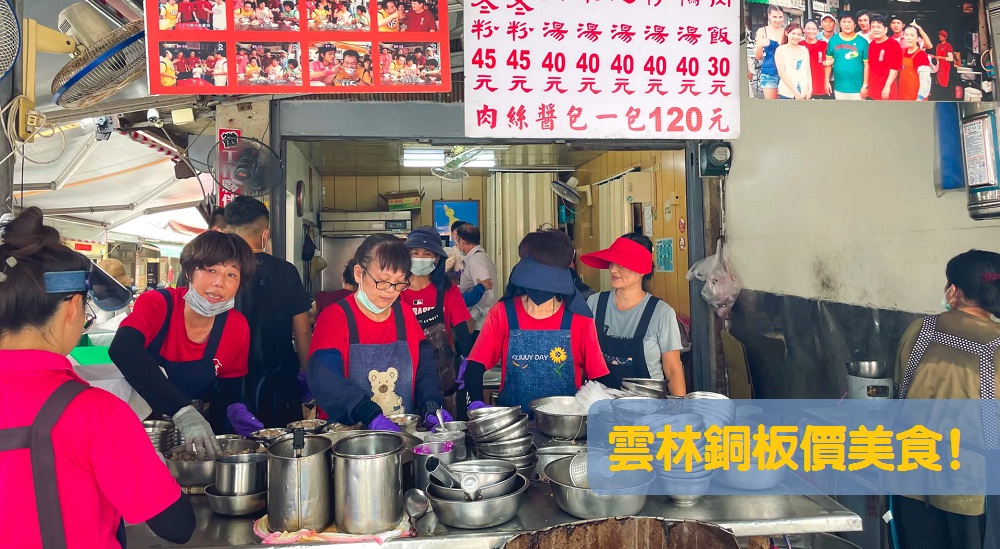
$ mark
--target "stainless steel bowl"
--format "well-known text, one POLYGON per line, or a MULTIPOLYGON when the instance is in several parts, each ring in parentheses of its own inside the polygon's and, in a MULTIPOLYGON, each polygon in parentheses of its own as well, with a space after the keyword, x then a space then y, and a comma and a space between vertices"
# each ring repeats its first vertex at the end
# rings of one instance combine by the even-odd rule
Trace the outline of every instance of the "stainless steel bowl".
POLYGON ((484 408, 480 408, 476 410, 469 411, 468 414, 470 420, 477 420, 504 410, 513 409, 521 410, 519 407, 486 407, 484 408))
MULTIPOLYGON (((441 487, 440 481, 432 476, 426 490, 428 495, 453 501, 466 501, 465 492, 460 488, 441 487)), ((498 483, 483 487, 480 487, 481 500, 492 499, 510 494, 515 488, 517 477, 518 476, 514 475, 498 483)))
POLYGON ((514 423, 507 426, 502 429, 481 437, 474 437, 477 444, 502 441, 520 438, 528 435, 528 417, 522 413, 522 417, 514 423))
POLYGON ((500 410, 467 422, 467 426, 470 433, 477 440, 488 436, 512 425, 521 419, 522 413, 520 407, 511 407, 500 410))
MULTIPOLYGON (((575 486, 570 479, 569 468, 572 457, 564 457, 550 463, 545 467, 544 474, 550 480, 549 484, 558 506, 565 512, 578 518, 587 519, 635 515, 644 507, 647 497, 645 493, 637 494, 616 493, 600 494, 588 489, 575 486)), ((645 491, 645 486, 652 482, 653 476, 638 483, 634 480, 633 484, 621 486, 622 490, 645 491)))
POLYGON ((499 458, 516 457, 526 455, 531 448, 534 437, 530 434, 524 437, 491 443, 482 443, 477 446, 479 451, 499 458))
POLYGON ((454 501, 438 498, 428 492, 428 497, 435 514, 440 522, 451 527, 463 529, 472 529, 487 528, 500 525, 514 518, 517 514, 522 502, 524 493, 530 484, 524 476, 516 475, 515 488, 513 492, 505 496, 496 498, 471 502, 463 501, 454 501))
POLYGON ((587 435, 587 415, 565 414, 546 412, 539 409, 548 404, 567 406, 576 403, 575 397, 558 396, 538 399, 531 402, 530 407, 533 410, 537 428, 544 434, 559 439, 585 439, 587 435))
POLYGON ((215 486, 217 494, 231 496, 256 494, 267 490, 267 473, 268 459, 265 454, 253 454, 239 455, 217 458, 215 468, 215 486))
POLYGON ((633 393, 637 395, 660 399, 665 398, 668 392, 665 388, 659 388, 643 384, 640 384, 623 380, 621 385, 622 389, 633 393))
POLYGON ((663 392, 669 392, 669 380, 644 378, 623 378, 622 382, 623 384, 628 383, 632 385, 640 386, 651 389, 663 392))
POLYGON ((412 434, 416 432, 420 420, 420 416, 415 414, 394 414, 385 417, 401 428, 402 432, 412 434))
POLYGON ((307 419, 303 420, 295 421, 285 425, 290 432, 300 428, 311 434, 318 434, 322 432, 328 423, 326 420, 318 419, 307 419))
POLYGON ((168 469, 180 485, 192 487, 206 486, 212 484, 214 480, 215 464, 214 460, 188 460, 172 459, 173 455, 186 449, 184 446, 175 446, 165 453, 165 461, 168 469))
POLYGON ((234 454, 238 453, 257 452, 262 450, 260 441, 241 439, 223 438, 218 441, 221 448, 222 452, 234 454))
POLYGON ((211 485, 205 489, 205 494, 208 498, 209 506, 215 513, 230 516, 242 516, 256 513, 266 509, 267 503, 267 492, 265 491, 254 494, 233 496, 228 496, 219 494, 215 486, 211 485))
POLYGON ((488 454, 480 451, 480 455, 488 459, 495 459, 507 461, 512 464, 517 468, 524 468, 535 464, 537 451, 535 447, 531 446, 529 451, 520 456, 505 457, 488 454))
POLYGON ((261 442, 266 445, 269 445, 281 437, 291 433, 290 429, 282 428, 265 428, 251 433, 250 438, 261 442))
POLYGON ((550 463, 554 461, 568 456, 571 457, 577 453, 587 453, 587 446, 583 445, 562 445, 560 446, 550 446, 537 449, 536 454, 537 462, 534 471, 541 481, 545 482, 548 480, 544 473, 544 468, 550 463))
POLYGON ((434 429, 435 432, 463 432, 467 430, 467 423, 463 421, 453 421, 449 422, 446 422, 440 425, 436 425, 434 429))
POLYGON ((516 470, 515 466, 507 461, 498 459, 481 459, 449 464, 449 468, 456 472, 467 474, 474 474, 479 480, 481 486, 487 486, 498 483, 515 475, 516 470))
POLYGON ((889 366, 889 362, 871 361, 854 361, 845 363, 849 375, 860 377, 877 379, 887 377, 889 366))

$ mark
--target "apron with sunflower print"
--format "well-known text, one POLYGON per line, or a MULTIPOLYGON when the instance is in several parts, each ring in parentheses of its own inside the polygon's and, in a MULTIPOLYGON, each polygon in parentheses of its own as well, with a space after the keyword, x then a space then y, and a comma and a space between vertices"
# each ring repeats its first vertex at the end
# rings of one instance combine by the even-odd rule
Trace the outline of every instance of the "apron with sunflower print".
POLYGON ((570 329, 573 314, 564 307, 560 328, 556 330, 521 330, 519 326, 513 300, 503 300, 510 333, 503 387, 498 398, 498 406, 519 406, 530 418, 534 415, 529 405, 532 401, 543 397, 575 395, 577 389, 571 345, 570 329))

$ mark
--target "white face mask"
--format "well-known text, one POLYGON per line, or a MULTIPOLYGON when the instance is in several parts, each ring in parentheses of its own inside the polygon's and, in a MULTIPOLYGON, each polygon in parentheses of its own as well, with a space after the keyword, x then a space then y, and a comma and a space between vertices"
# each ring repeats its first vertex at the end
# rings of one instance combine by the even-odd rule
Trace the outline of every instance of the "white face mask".
POLYGON ((426 276, 431 274, 434 270, 436 266, 436 262, 434 258, 413 258, 411 261, 411 273, 418 276, 426 276))
POLYGON ((355 74, 356 70, 355 68, 346 68, 345 66, 344 70, 346 74, 351 76, 355 74))
POLYGON ((204 317, 211 318, 229 310, 234 307, 234 298, 221 302, 213 303, 193 289, 189 289, 184 297, 187 304, 199 315, 204 317))

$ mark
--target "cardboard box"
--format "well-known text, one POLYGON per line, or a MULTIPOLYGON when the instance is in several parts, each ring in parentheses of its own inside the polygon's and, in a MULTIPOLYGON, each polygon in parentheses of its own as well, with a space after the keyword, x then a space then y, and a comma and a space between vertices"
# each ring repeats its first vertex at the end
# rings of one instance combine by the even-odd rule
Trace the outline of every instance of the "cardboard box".
POLYGON ((422 194, 420 191, 412 190, 410 191, 402 191, 386 193, 384 197, 387 202, 389 211, 416 210, 421 210, 421 204, 422 194))

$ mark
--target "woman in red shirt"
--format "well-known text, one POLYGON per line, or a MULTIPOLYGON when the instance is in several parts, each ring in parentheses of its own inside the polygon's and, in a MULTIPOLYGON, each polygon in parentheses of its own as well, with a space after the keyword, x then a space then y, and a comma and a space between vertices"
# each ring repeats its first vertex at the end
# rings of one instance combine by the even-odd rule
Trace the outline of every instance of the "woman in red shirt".
MULTIPOLYGON (((520 261, 512 270, 504 297, 490 309, 472 351, 459 375, 470 395, 481 395, 483 373, 498 364, 502 367, 500 395, 497 403, 502 406, 520 406, 526 414, 533 415, 529 404, 534 400, 545 397, 574 395, 585 379, 608 381, 609 372, 598 342, 595 324, 591 311, 575 286, 569 267, 573 260, 574 252, 572 242, 566 234, 554 229, 531 232, 519 244, 520 261)), ((472 401, 469 411, 484 406, 482 402, 472 401)))
MULTIPOLYGON (((455 395, 457 390, 455 356, 467 356, 471 349, 471 334, 467 323, 472 317, 466 306, 461 292, 445 274, 445 262, 448 256, 441 243, 441 237, 433 227, 419 227, 410 233, 405 243, 411 254, 411 266, 410 287, 401 293, 400 300, 411 307, 424 332, 426 339, 435 350, 437 372, 440 377, 447 411, 446 420, 450 420, 450 416, 465 417, 465 405, 457 406, 455 395)), ((436 424, 438 419, 432 418, 431 423, 436 424)))
POLYGON ((926 101, 931 92, 931 68, 928 56, 918 45, 919 34, 917 29, 912 25, 906 27, 903 32, 902 51, 902 69, 899 73, 899 91, 898 96, 900 100, 919 101, 926 101))
POLYGON ((91 387, 77 375, 67 358, 94 317, 89 311, 88 298, 99 308, 110 311, 127 306, 131 293, 83 256, 61 244, 57 230, 43 225, 42 212, 33 206, 0 229, 0 447, 0 508, 5 526, 4 546, 22 548, 124 548, 124 519, 133 524, 145 522, 155 534, 173 543, 187 543, 196 524, 190 503, 157 455, 139 419, 126 403, 102 389, 91 387))
POLYGON ((400 293, 408 289, 411 260, 409 251, 399 238, 386 234, 376 234, 366 238, 355 253, 354 277, 358 282, 358 292, 323 310, 317 320, 310 348, 308 370, 308 386, 319 408, 332 420, 347 425, 363 424, 373 430, 399 431, 400 427, 386 417, 394 414, 419 413, 426 419, 442 407, 441 383, 436 370, 434 352, 410 307, 404 307, 399 300, 400 293))
POLYGON ((180 258, 181 266, 188 280, 189 288, 172 288, 146 292, 137 299, 131 315, 122 322, 109 349, 109 356, 135 390, 155 411, 170 415, 186 441, 198 455, 213 459, 219 448, 214 432, 230 431, 226 415, 227 409, 241 399, 243 377, 248 373, 249 327, 246 318, 233 308, 235 295, 242 284, 252 281, 256 263, 250 247, 239 235, 207 230, 183 247, 180 258), (208 404, 208 421, 203 417, 196 401, 208 404))
POLYGON ((814 20, 807 20, 803 27, 805 38, 802 44, 809 51, 809 60, 812 83, 812 99, 830 99, 831 97, 825 93, 827 83, 824 64, 828 44, 825 40, 817 39, 820 34, 819 24, 814 20))

